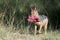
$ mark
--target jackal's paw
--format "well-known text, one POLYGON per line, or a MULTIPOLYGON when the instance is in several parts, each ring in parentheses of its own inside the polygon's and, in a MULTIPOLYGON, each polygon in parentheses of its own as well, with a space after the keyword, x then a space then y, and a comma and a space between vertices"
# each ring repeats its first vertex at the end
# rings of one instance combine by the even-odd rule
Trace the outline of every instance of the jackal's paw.
POLYGON ((37 34, 41 34, 43 33, 38 31, 37 34))

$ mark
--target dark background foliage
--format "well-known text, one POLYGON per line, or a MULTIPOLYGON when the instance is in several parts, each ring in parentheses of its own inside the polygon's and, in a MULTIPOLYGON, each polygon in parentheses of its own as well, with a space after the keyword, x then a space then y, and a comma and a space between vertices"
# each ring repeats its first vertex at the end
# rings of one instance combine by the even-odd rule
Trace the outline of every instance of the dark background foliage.
POLYGON ((0 19, 0 21, 3 21, 4 25, 14 25, 14 26, 17 26, 17 25, 20 26, 21 24, 24 24, 26 26, 28 25, 27 18, 30 13, 30 8, 35 5, 38 8, 39 14, 47 15, 49 20, 49 25, 51 25, 51 26, 53 29, 59 29, 60 28, 60 0, 0 0, 0 14, 3 14, 6 15, 4 17, 3 16, 1 17, 2 19, 0 19), (4 12, 2 13, 2 12, 4 12), (5 14, 4 13, 5 13, 5 14))

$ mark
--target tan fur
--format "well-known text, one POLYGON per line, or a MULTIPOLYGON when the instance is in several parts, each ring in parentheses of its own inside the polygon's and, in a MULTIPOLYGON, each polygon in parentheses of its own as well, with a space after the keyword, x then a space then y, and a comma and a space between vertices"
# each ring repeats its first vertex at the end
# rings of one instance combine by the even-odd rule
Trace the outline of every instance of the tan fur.
MULTIPOLYGON (((35 30, 34 34, 36 34, 36 28, 37 28, 36 24, 40 26, 39 31, 37 32, 42 33, 42 27, 44 26, 45 31, 45 35, 47 32, 47 28, 48 22, 48 18, 46 17, 45 19, 39 22, 36 22, 35 25, 35 30)), ((37 8, 31 10, 31 15, 39 17, 38 11, 35 9, 37 8)))
POLYGON ((36 21, 35 26, 36 24, 40 26, 39 31, 37 32, 42 33, 42 27, 44 27, 45 33, 46 35, 47 31, 47 29, 48 25, 47 27, 48 23, 48 18, 44 19, 43 21, 37 22, 36 21))

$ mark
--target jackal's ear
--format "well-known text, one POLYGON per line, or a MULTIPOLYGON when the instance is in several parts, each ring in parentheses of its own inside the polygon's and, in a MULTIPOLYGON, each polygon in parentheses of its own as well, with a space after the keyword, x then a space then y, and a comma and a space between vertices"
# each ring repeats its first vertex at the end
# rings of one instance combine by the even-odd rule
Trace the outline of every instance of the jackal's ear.
POLYGON ((31 6, 31 9, 34 10, 38 7, 35 6, 31 6))

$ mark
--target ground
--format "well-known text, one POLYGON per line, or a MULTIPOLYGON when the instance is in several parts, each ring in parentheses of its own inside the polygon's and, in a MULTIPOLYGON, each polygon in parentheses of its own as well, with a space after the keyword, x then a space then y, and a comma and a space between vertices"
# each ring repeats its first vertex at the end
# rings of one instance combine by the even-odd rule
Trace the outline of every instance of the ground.
POLYGON ((20 31, 17 31, 13 30, 13 32, 11 27, 7 28, 8 27, 4 28, 6 27, 0 27, 0 40, 60 40, 60 32, 58 30, 54 31, 50 31, 52 30, 48 31, 48 32, 45 36, 43 32, 43 34, 38 34, 35 36, 32 34, 31 34, 24 30, 24 31, 28 33, 20 33, 20 31))

